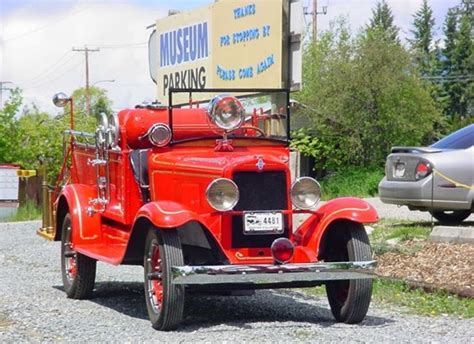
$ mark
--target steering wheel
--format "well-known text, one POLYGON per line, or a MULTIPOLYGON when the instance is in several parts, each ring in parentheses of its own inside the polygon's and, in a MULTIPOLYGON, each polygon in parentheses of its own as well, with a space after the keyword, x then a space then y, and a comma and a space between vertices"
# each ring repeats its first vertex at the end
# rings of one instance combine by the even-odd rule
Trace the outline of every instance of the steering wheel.
POLYGON ((247 126, 243 126, 238 128, 235 128, 227 132, 228 134, 238 130, 254 130, 260 134, 258 137, 265 137, 266 135, 264 131, 260 128, 255 126, 250 126, 251 125, 247 126))

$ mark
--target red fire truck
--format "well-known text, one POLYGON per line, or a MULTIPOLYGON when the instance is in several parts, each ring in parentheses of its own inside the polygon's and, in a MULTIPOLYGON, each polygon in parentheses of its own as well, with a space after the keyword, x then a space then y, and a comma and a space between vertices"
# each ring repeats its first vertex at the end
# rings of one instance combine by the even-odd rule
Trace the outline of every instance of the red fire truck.
POLYGON ((168 106, 153 103, 121 111, 108 117, 103 114, 95 134, 74 130, 72 99, 63 94, 57 94, 52 101, 58 106, 71 106, 71 128, 65 132, 65 152, 63 168, 54 190, 44 184, 45 208, 42 227, 37 233, 51 240, 61 241, 61 269, 65 292, 70 299, 86 299, 93 293, 97 261, 118 265, 125 264, 144 265, 144 286, 147 309, 153 327, 160 330, 176 329, 182 319, 185 296, 189 290, 239 291, 269 288, 307 287, 325 284, 332 313, 337 321, 356 324, 364 319, 371 299, 374 262, 363 223, 375 223, 379 219, 373 207, 359 198, 340 198, 331 200, 318 207, 321 189, 317 181, 307 176, 291 180, 289 165, 290 104, 288 89, 251 90, 258 98, 248 96, 248 90, 188 89, 170 89, 168 106), (193 102, 193 95, 204 92, 214 95, 208 106, 193 102), (173 95, 184 92, 189 95, 189 104, 180 107, 173 105, 173 95), (294 225, 293 214, 308 214, 308 218, 299 226, 294 225), (263 111, 260 103, 275 100, 270 111, 263 111))

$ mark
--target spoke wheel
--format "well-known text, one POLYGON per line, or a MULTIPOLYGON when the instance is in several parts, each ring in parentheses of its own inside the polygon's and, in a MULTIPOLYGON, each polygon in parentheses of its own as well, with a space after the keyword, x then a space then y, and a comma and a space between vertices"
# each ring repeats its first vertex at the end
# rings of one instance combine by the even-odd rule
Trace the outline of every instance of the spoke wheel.
POLYGON ((94 288, 96 272, 96 265, 97 261, 74 251, 72 247, 72 227, 70 214, 67 214, 63 221, 61 239, 61 267, 63 284, 67 297, 75 299, 85 299, 90 297, 94 288))
POLYGON ((172 284, 172 279, 171 266, 184 266, 184 261, 181 244, 178 236, 176 232, 172 230, 162 231, 152 228, 148 232, 146 241, 144 263, 144 281, 145 295, 148 314, 154 328, 160 330, 171 330, 176 328, 182 320, 184 305, 184 287, 179 285, 172 284))
MULTIPOLYGON (((361 322, 365 318, 370 304, 372 292, 373 279, 360 279, 358 280, 350 280, 330 281, 326 283, 326 291, 331 310, 334 316, 337 321, 352 324, 361 322)), ((359 224, 347 221, 338 223, 336 227, 330 229, 339 235, 330 236, 328 244, 330 248, 325 258, 325 261, 366 261, 371 259, 372 255, 369 240, 363 226, 359 224)))
POLYGON ((449 224, 456 224, 460 223, 470 216, 471 212, 471 210, 456 210, 452 211, 430 211, 430 212, 434 218, 436 218, 439 222, 449 224))

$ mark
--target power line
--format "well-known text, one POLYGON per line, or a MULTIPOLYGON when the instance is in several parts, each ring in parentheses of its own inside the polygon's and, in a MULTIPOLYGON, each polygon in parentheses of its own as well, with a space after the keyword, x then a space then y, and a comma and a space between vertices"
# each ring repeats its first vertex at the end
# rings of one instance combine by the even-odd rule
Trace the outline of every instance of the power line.
POLYGON ((62 77, 66 74, 78 67, 78 66, 82 64, 82 61, 79 61, 69 69, 65 71, 56 77, 52 79, 47 80, 40 82, 40 83, 33 86, 24 88, 25 90, 37 88, 47 83, 49 83, 57 80, 62 77))
POLYGON ((141 42, 139 43, 132 43, 118 44, 100 45, 99 48, 104 49, 118 49, 136 47, 143 47, 148 45, 148 42, 141 42))
POLYGON ((46 24, 26 32, 25 32, 13 37, 4 39, 4 42, 8 42, 14 40, 22 38, 31 34, 33 34, 42 30, 46 28, 51 25, 55 24, 79 13, 89 8, 89 6, 86 7, 72 12, 64 16, 63 16, 58 20, 57 21, 49 22, 46 24))
POLYGON ((72 53, 72 52, 68 50, 54 63, 47 68, 46 68, 34 77, 28 80, 19 83, 27 84, 25 83, 36 83, 40 80, 38 79, 43 79, 49 76, 52 72, 56 72, 59 69, 66 65, 75 58, 78 57, 75 55, 71 56, 71 58, 64 60, 67 55, 72 53))

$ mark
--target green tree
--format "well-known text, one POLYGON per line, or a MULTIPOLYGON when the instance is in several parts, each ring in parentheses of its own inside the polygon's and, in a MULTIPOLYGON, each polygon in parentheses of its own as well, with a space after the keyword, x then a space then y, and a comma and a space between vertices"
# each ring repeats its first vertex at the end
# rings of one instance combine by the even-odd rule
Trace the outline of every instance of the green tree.
MULTIPOLYGON (((93 86, 89 88, 90 106, 90 111, 93 116, 98 119, 101 112, 104 112, 109 115, 112 111, 111 107, 113 102, 108 98, 106 90, 101 88, 93 86)), ((75 90, 72 94, 74 101, 74 106, 76 114, 79 115, 86 114, 86 88, 80 88, 75 90)))
POLYGON ((474 94, 473 78, 474 74, 474 45, 472 37, 473 31, 472 13, 468 11, 469 7, 467 5, 463 7, 450 9, 446 17, 444 29, 445 36, 443 54, 442 71, 441 78, 443 82, 443 87, 446 98, 445 114, 453 121, 468 116, 474 116, 473 100, 474 94))
POLYGON ((411 55, 403 46, 392 40, 387 40, 385 29, 379 28, 369 29, 353 38, 345 22, 341 22, 322 34, 316 45, 312 44, 305 51, 303 63, 304 87, 297 97, 303 103, 309 107, 305 114, 311 121, 313 137, 309 139, 299 132, 297 138, 308 154, 317 158, 317 166, 332 170, 351 165, 363 166, 382 165, 392 145, 417 145, 428 143, 433 135, 433 122, 440 121, 440 114, 431 98, 429 90, 420 78, 417 70, 413 67, 411 55))
POLYGON ((371 29, 378 29, 386 33, 387 37, 395 42, 399 42, 398 35, 399 28, 394 25, 394 17, 390 8, 385 0, 380 0, 382 1, 377 2, 375 9, 372 10, 372 16, 369 27, 371 29))
POLYGON ((15 163, 15 150, 17 146, 18 137, 18 133, 16 129, 16 122, 15 117, 19 112, 23 100, 20 89, 18 88, 12 90, 9 97, 5 102, 3 106, 0 110, 0 163, 15 163))
POLYGON ((435 65, 436 57, 433 45, 433 29, 435 24, 435 20, 433 16, 433 12, 429 5, 427 0, 423 0, 422 6, 420 8, 415 14, 413 23, 414 29, 412 29, 413 39, 408 40, 415 55, 415 60, 420 69, 421 74, 425 76, 432 75, 435 70, 435 65))
POLYGON ((15 161, 25 168, 30 169, 39 169, 41 166, 41 161, 45 159, 48 163, 48 174, 52 183, 61 168, 63 156, 63 141, 62 139, 64 130, 68 128, 68 122, 64 117, 53 119, 48 113, 40 111, 34 104, 24 110, 24 114, 19 118, 16 125, 18 133, 21 138, 21 144, 16 147, 15 152, 15 161))

